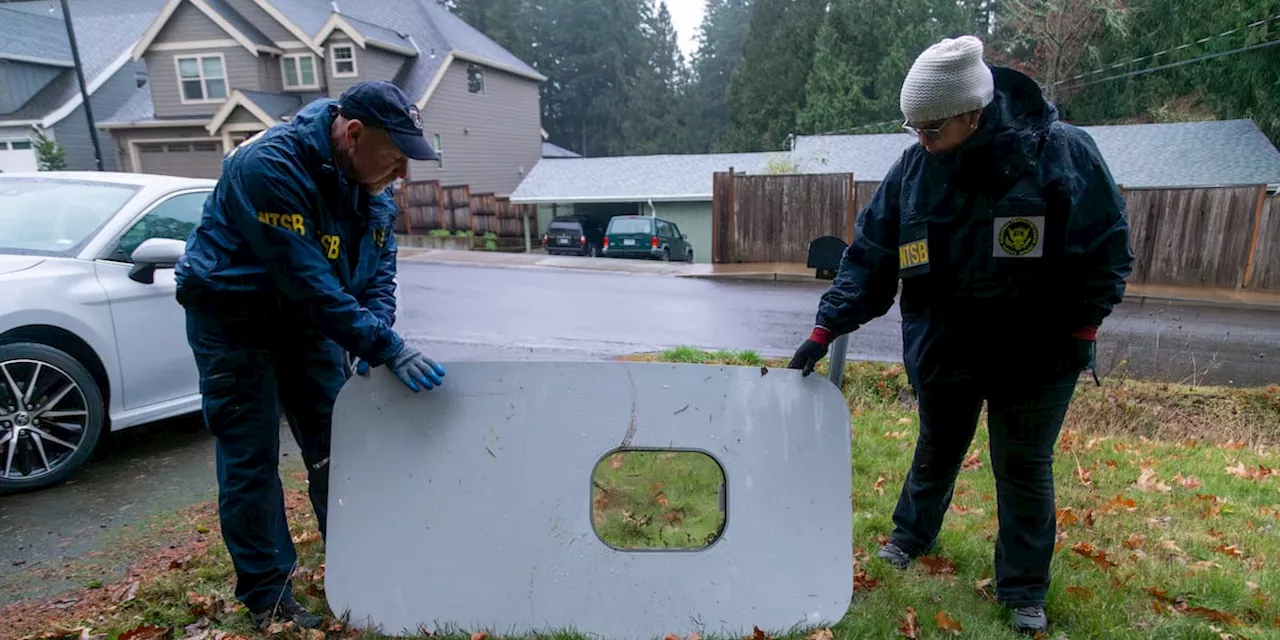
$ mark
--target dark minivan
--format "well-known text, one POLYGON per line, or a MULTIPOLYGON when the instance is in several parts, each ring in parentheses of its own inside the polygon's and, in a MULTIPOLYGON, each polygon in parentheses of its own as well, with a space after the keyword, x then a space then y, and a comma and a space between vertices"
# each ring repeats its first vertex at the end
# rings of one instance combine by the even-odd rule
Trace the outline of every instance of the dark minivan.
POLYGON ((600 223, 588 217, 557 217, 549 222, 543 241, 544 248, 550 255, 579 255, 593 257, 598 255, 603 242, 604 231, 600 223))
POLYGON ((643 258, 667 261, 674 259, 692 263, 694 259, 693 249, 687 240, 687 235, 681 233, 675 223, 657 217, 632 215, 630 216, 617 216, 611 219, 605 234, 603 245, 603 253, 606 257, 629 258, 643 258))

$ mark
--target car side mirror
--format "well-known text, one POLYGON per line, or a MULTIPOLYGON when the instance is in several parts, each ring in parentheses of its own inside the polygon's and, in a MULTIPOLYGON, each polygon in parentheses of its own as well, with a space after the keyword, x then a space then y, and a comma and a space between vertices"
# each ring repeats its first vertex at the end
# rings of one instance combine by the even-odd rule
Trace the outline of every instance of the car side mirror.
POLYGON ((680 237, 682 240, 686 240, 688 239, 688 235, 684 233, 683 232, 680 236, 680 237))
POLYGON ((157 268, 173 268, 185 252, 185 241, 162 238, 150 238, 139 245, 131 254, 132 266, 129 273, 130 279, 143 284, 152 284, 154 280, 154 273, 157 268))

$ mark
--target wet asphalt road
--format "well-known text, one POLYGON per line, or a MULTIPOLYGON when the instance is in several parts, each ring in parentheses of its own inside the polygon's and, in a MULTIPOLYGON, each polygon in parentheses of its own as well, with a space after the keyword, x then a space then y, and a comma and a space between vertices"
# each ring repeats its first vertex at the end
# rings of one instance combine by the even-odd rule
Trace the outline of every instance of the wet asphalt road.
MULTIPOLYGON (((711 349, 752 349, 766 356, 787 356, 810 330, 822 285, 751 283, 581 271, 450 266, 405 261, 399 272, 405 307, 396 328, 433 357, 445 362, 464 360, 590 360, 685 345, 711 349)), ((0 497, 0 604, 84 585, 82 580, 36 580, 30 570, 57 568, 70 559, 106 547, 149 519, 215 496, 212 443, 195 418, 173 420, 116 434, 91 464, 68 483, 38 493, 0 497)), ((1099 345, 1099 364, 1104 371, 1123 368, 1132 376, 1173 381, 1245 385, 1280 383, 1280 313, 1152 304, 1125 305, 1107 323, 1099 345)), ((853 334, 849 348, 850 359, 899 360, 902 351, 896 309, 853 334)), ((282 429, 283 471, 299 470, 297 451, 286 429, 282 429)), ((103 559, 107 582, 122 568, 103 559)))

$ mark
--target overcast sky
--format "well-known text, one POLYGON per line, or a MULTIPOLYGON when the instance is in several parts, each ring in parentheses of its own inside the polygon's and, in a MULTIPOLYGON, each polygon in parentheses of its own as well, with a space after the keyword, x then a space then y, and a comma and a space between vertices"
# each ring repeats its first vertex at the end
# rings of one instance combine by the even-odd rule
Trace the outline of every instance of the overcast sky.
POLYGON ((680 47, 687 61, 696 49, 696 42, 695 38, 703 16, 705 5, 705 0, 667 0, 668 9, 671 15, 673 26, 676 31, 680 47))

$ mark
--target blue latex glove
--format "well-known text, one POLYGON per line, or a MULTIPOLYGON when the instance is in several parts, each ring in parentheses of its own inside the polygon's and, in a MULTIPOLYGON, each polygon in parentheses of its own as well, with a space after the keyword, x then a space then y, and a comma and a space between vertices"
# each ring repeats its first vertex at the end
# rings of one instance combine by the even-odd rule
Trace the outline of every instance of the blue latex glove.
MULTIPOLYGON (((442 378, 445 374, 445 369, 414 347, 406 345, 388 360, 386 365, 398 379, 410 389, 415 392, 419 391, 419 385, 428 390, 443 384, 442 378)), ((368 364, 361 359, 356 365, 357 373, 363 376, 368 370, 368 364)))

